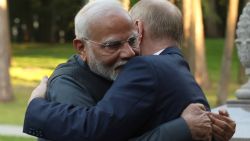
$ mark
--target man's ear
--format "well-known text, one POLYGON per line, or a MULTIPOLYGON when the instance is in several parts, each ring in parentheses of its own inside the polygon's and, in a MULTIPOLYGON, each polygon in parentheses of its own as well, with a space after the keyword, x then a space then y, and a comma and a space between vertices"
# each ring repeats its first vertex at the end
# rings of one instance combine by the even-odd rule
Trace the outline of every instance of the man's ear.
POLYGON ((81 40, 77 39, 74 39, 73 41, 73 45, 76 50, 80 55, 83 60, 86 61, 86 48, 84 44, 81 40))
POLYGON ((144 31, 144 26, 142 21, 138 20, 137 21, 136 19, 135 24, 137 27, 137 28, 139 35, 139 41, 140 43, 143 37, 144 31))

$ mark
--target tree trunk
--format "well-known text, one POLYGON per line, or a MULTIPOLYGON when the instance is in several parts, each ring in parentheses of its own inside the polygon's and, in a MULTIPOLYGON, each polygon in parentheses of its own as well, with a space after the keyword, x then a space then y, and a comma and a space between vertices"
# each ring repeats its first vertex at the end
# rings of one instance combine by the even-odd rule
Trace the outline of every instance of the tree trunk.
POLYGON ((183 27, 184 33, 183 48, 182 48, 184 56, 187 60, 190 66, 191 71, 194 72, 194 68, 195 64, 194 60, 195 54, 193 42, 191 34, 191 25, 192 19, 191 21, 192 13, 192 9, 191 11, 192 4, 191 0, 184 0, 186 1, 182 1, 183 17, 183 27))
POLYGON ((7 0, 0 0, 0 41, 0 101, 8 101, 12 100, 13 96, 12 95, 12 91, 10 81, 9 69, 10 65, 10 42, 10 35, 9 28, 8 17, 7 0))
POLYGON ((192 5, 191 0, 186 0, 182 2, 183 10, 183 21, 184 37, 184 41, 188 41, 186 40, 190 39, 191 35, 191 29, 190 31, 191 25, 191 21, 192 13, 191 9, 192 5))
POLYGON ((194 22, 194 24, 192 24, 194 28, 193 35, 195 50, 195 68, 194 73, 196 81, 204 88, 208 88, 210 87, 210 83, 209 81, 207 68, 206 63, 205 45, 204 32, 204 28, 203 21, 201 0, 193 0, 192 3, 192 19, 194 22))
POLYGON ((235 31, 236 23, 238 12, 238 8, 239 0, 230 0, 229 3, 228 13, 227 20, 226 38, 225 42, 224 51, 222 61, 221 75, 217 97, 217 104, 224 104, 226 101, 228 93, 228 83, 230 80, 231 68, 231 64, 233 49, 234 45, 235 31))
POLYGON ((120 0, 123 6, 126 10, 129 10, 130 8, 130 0, 120 0))
POLYGON ((182 49, 184 56, 187 60, 189 64, 191 70, 193 73, 194 67, 194 47, 192 43, 191 28, 191 23, 192 11, 190 7, 192 7, 192 3, 191 0, 184 0, 186 1, 182 1, 182 5, 183 21, 183 31, 184 37, 182 47, 183 47, 182 49))

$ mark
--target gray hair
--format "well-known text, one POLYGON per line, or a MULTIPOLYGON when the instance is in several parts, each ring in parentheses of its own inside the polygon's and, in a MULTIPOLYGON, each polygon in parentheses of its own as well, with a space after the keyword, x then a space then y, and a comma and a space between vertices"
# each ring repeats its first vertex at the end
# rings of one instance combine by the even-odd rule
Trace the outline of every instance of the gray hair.
POLYGON ((93 0, 95 1, 91 1, 84 6, 77 14, 75 17, 74 21, 75 27, 75 35, 77 39, 82 39, 80 38, 88 37, 90 33, 88 30, 89 29, 89 25, 94 16, 99 12, 104 10, 108 10, 110 8, 120 8, 124 9, 119 1, 115 0, 93 0))
POLYGON ((183 30, 182 15, 179 9, 174 5, 170 2, 166 0, 140 0, 139 2, 134 5, 130 11, 130 14, 133 20, 134 21, 139 20, 143 21, 144 24, 152 39, 161 39, 166 38, 174 40, 180 43, 181 43, 182 38, 183 34, 183 30))

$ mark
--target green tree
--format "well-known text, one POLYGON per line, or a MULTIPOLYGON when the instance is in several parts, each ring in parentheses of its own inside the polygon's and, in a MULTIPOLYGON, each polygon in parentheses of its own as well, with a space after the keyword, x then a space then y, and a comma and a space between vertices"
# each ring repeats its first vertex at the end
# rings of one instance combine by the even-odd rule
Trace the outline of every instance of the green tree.
POLYGON ((204 19, 204 25, 206 33, 206 36, 209 37, 218 37, 222 35, 221 32, 221 30, 219 30, 219 26, 221 23, 221 19, 217 13, 218 13, 216 6, 216 4, 217 0, 206 0, 202 2, 203 7, 204 19))
MULTIPOLYGON (((23 25, 27 26, 26 40, 28 41, 49 42, 53 42, 58 41, 60 31, 64 32, 66 40, 72 40, 74 37, 73 23, 74 17, 77 11, 85 4, 87 0, 74 0, 70 1, 66 0, 21 0, 23 1, 17 0, 9 0, 10 4, 10 9, 11 25, 13 26, 15 25, 14 21, 16 18, 20 19, 19 27, 23 25), (38 22, 37 28, 34 28, 34 21, 38 22)), ((24 31, 20 29, 21 38, 24 36, 21 31, 24 31)))

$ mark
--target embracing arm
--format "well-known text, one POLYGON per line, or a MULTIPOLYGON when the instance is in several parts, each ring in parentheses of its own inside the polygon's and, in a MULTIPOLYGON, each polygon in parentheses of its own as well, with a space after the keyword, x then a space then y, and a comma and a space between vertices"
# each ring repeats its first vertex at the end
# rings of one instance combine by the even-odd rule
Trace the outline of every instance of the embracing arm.
POLYGON ((183 140, 188 141, 192 140, 190 131, 184 119, 183 118, 179 118, 174 120, 163 124, 156 128, 146 133, 145 133, 139 137, 134 138, 128 141, 185 141, 183 140))
POLYGON ((134 134, 143 125, 150 115, 149 113, 153 111, 153 107, 155 100, 155 85, 157 85, 154 74, 145 62, 134 59, 128 63, 104 98, 94 107, 87 108, 85 107, 77 107, 70 105, 53 102, 49 102, 43 99, 39 98, 32 100, 27 109, 24 124, 24 132, 29 134, 31 130, 35 130, 42 136, 49 139, 56 140, 110 140, 108 141, 117 140, 126 140, 134 134))
MULTIPOLYGON (((56 79, 50 83, 47 90, 48 92, 48 96, 50 100, 62 103, 70 104, 70 103, 74 105, 91 106, 92 101, 88 102, 90 97, 84 97, 89 95, 88 94, 88 93, 76 84, 74 84, 74 80, 71 79, 71 77, 65 76, 66 77, 61 77, 56 79)), ((178 119, 165 123, 154 129, 150 131, 145 133, 139 137, 134 138, 129 141, 169 141, 180 141, 185 140, 187 141, 191 137, 190 132, 186 123, 183 118, 178 118, 178 119), (173 136, 177 133, 182 133, 182 136, 173 136)), ((45 85, 47 82, 43 81, 42 82, 38 87, 39 88, 41 84, 44 85, 44 89, 46 89, 45 85)), ((37 132, 33 132, 33 131, 29 133, 34 133, 35 136, 37 132)), ((39 141, 46 141, 43 139, 39 139, 39 141)), ((44 93, 43 91, 40 93, 44 93)))
POLYGON ((132 140, 130 141, 183 141, 202 140, 207 140, 211 139, 211 131, 212 129, 211 122, 208 116, 207 117, 208 112, 205 111, 205 109, 204 105, 198 103, 194 103, 187 106, 182 113, 181 117, 177 119, 168 122, 161 125, 157 128, 139 137, 132 140))
MULTIPOLYGON (((62 75, 55 78, 49 83, 48 84, 47 94, 46 97, 48 100, 66 104, 70 104, 74 105, 85 106, 85 107, 94 106, 96 103, 89 93, 84 85, 81 86, 75 79, 70 76, 66 75, 62 75)), ((42 141, 50 141, 40 138, 37 140, 42 141)), ((36 132, 33 132, 33 134, 36 134, 36 132)))

